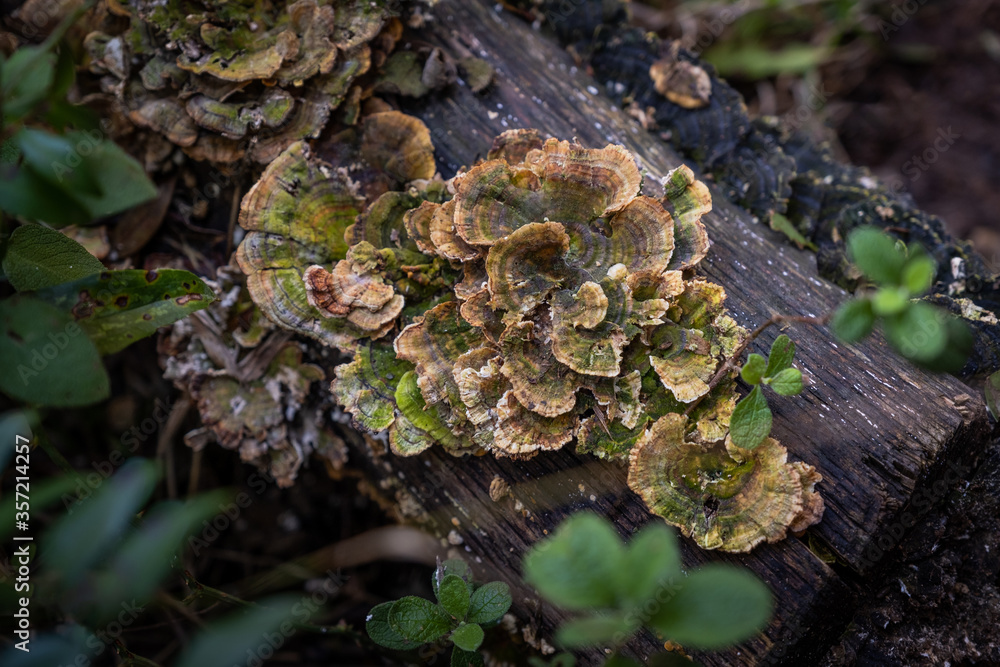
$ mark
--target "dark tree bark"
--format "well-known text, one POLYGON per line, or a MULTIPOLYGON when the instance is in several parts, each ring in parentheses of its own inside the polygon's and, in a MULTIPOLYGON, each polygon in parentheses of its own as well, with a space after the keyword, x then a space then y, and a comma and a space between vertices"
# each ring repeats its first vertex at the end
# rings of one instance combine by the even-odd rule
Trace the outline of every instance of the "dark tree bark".
MULTIPOLYGON (((815 466, 825 479, 818 487, 827 504, 824 519, 805 534, 737 556, 705 552, 684 540, 684 563, 691 566, 716 559, 749 567, 771 587, 777 601, 774 620, 761 637, 723 653, 696 655, 707 665, 802 664, 816 659, 848 623, 858 589, 879 577, 879 562, 903 537, 930 501, 942 498, 958 469, 986 442, 989 428, 983 403, 954 378, 924 374, 897 357, 878 336, 854 347, 836 343, 828 329, 796 324, 789 332, 798 345, 797 362, 808 386, 800 396, 774 400, 774 433, 794 458, 815 466), (834 563, 823 562, 817 553, 833 555, 834 563)), ((573 512, 590 510, 611 518, 625 537, 649 521, 659 521, 626 486, 624 468, 574 454, 571 447, 524 462, 484 457, 452 458, 437 447, 415 458, 373 455, 369 446, 356 438, 353 455, 394 502, 403 517, 457 543, 482 578, 507 580, 514 592, 514 613, 540 637, 548 637, 567 615, 544 603, 519 579, 522 554, 573 512), (510 484, 511 495, 495 503, 488 489, 496 476, 510 484)), ((486 155, 494 136, 511 127, 533 127, 561 139, 575 138, 586 146, 625 144, 648 172, 646 188, 654 193, 659 179, 682 160, 601 94, 598 85, 559 47, 520 20, 485 3, 443 0, 419 34, 457 58, 475 54, 497 67, 495 84, 477 96, 461 85, 406 108, 429 125, 443 176, 486 155)), ((778 235, 713 190, 714 211, 705 220, 714 245, 699 271, 726 288, 731 315, 750 330, 776 313, 819 316, 832 310, 848 294, 818 277, 813 254, 794 250, 778 235)), ((662 650, 662 642, 647 633, 632 642, 628 650, 639 656, 662 650)), ((773 327, 758 340, 765 350, 779 331, 773 327)))

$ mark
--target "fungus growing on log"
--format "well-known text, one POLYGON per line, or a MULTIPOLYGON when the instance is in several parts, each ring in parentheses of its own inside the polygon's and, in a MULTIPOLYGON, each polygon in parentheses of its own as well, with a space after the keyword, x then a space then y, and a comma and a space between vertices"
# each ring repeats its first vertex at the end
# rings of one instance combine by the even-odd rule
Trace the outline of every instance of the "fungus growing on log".
MULTIPOLYGON (((155 131, 199 161, 234 162, 246 156, 259 163, 269 163, 293 142, 320 134, 334 111, 347 99, 356 79, 370 70, 374 47, 394 48, 395 39, 374 40, 384 28, 392 32, 398 23, 383 4, 354 0, 329 5, 310 0, 262 6, 206 0, 177 5, 141 0, 109 6, 109 12, 128 17, 127 27, 120 34, 90 33, 85 40, 91 72, 102 77, 101 87, 114 113, 128 117, 134 124, 155 131)), ((171 151, 151 147, 146 162, 155 169, 171 151)), ((104 27, 122 23, 120 19, 99 24, 104 27)))
MULTIPOLYGON (((663 180, 663 200, 640 194, 642 177, 631 155, 621 145, 590 149, 568 141, 544 140, 533 130, 511 130, 497 139, 487 158, 445 184, 431 178, 434 163, 429 135, 419 120, 392 111, 370 114, 361 125, 365 136, 354 138, 357 156, 398 186, 409 180, 409 189, 368 193, 369 206, 346 226, 347 212, 320 204, 360 191, 343 173, 312 158, 300 143, 284 152, 244 200, 241 222, 250 232, 239 250, 240 261, 263 311, 277 323, 354 354, 353 362, 338 367, 330 389, 361 429, 387 433, 390 447, 396 455, 416 455, 436 443, 455 455, 477 452, 523 458, 576 441, 578 451, 624 463, 638 442, 647 454, 631 454, 635 479, 655 487, 661 482, 645 475, 656 447, 646 428, 662 429, 666 418, 682 420, 690 434, 692 460, 710 466, 760 456, 726 448, 729 422, 735 403, 734 372, 714 379, 722 362, 734 352, 746 333, 725 313, 723 288, 692 275, 710 245, 700 218, 712 208, 709 190, 681 165, 663 180)), ((783 531, 804 509, 802 478, 810 487, 819 479, 791 467, 784 473, 798 492, 794 513, 781 518, 783 531)), ((658 503, 661 491, 636 488, 657 514, 676 510, 658 503)), ((776 530, 746 542, 774 537, 776 530)))
POLYGON ((214 442, 225 448, 238 451, 241 459, 254 465, 284 487, 292 486, 302 465, 315 452, 332 470, 340 469, 346 461, 346 446, 326 422, 324 401, 309 400, 310 388, 326 378, 323 369, 305 360, 301 343, 290 340, 289 334, 276 328, 261 313, 250 299, 239 272, 230 267, 222 267, 213 286, 220 295, 207 309, 176 323, 159 340, 159 351, 165 377, 192 399, 204 425, 187 433, 184 438, 186 445, 199 450, 214 442))
POLYGON ((629 486, 641 497, 652 512, 661 516, 704 549, 719 549, 732 552, 747 552, 762 541, 775 542, 784 538, 789 530, 797 532, 819 521, 823 512, 823 501, 813 488, 823 478, 812 467, 800 462, 787 463, 787 450, 771 437, 752 450, 737 448, 730 439, 709 444, 695 442, 697 435, 687 433, 690 426, 684 415, 668 414, 655 422, 639 440, 630 455, 629 486))

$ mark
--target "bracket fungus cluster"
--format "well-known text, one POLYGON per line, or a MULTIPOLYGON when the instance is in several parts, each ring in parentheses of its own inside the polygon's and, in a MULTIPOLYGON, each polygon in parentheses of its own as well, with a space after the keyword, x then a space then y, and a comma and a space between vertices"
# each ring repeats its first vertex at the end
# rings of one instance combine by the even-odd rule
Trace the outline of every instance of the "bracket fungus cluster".
POLYGON ((263 164, 271 161, 295 140, 317 136, 334 110, 350 99, 356 107, 360 93, 352 83, 369 69, 377 51, 391 51, 403 28, 382 1, 350 0, 329 3, 311 0, 263 5, 245 1, 193 0, 181 3, 129 0, 107 3, 108 12, 85 40, 91 71, 101 76, 101 92, 114 98, 120 112, 134 124, 151 130, 160 138, 148 141, 146 163, 154 166, 178 146, 193 158, 226 164, 246 157, 263 164))
POLYGON ((822 478, 813 467, 801 462, 787 463, 787 450, 771 437, 751 451, 734 446, 730 437, 714 443, 698 443, 686 433, 687 420, 683 415, 669 414, 654 423, 631 451, 628 484, 645 502, 651 511, 664 517, 704 549, 721 549, 734 552, 747 552, 762 541, 774 542, 784 538, 788 531, 797 532, 819 521, 824 509, 823 500, 814 487, 822 478))
MULTIPOLYGON (((682 420, 681 438, 711 454, 726 450, 729 420, 736 400, 732 375, 711 387, 709 383, 746 334, 724 310, 725 290, 694 275, 694 268, 706 254, 710 243, 700 217, 711 209, 710 193, 686 166, 679 167, 664 178, 662 200, 641 194, 642 176, 631 154, 621 146, 589 149, 572 142, 541 138, 534 130, 512 130, 497 138, 486 159, 444 184, 419 167, 430 144, 417 140, 396 179, 408 188, 365 197, 367 207, 349 224, 353 209, 362 207, 358 185, 349 178, 362 167, 337 168, 316 158, 301 143, 291 147, 271 165, 244 201, 241 222, 250 232, 237 253, 255 301, 272 321, 353 354, 353 361, 336 368, 331 390, 361 429, 387 434, 393 452, 412 456, 437 443, 454 455, 481 452, 524 458, 577 441, 577 450, 624 463, 635 446, 647 453, 658 451, 645 443, 670 420, 682 420)), ((653 510, 692 535, 696 513, 647 498, 641 485, 669 483, 642 470, 629 477, 653 510)), ((767 476, 785 451, 774 441, 770 448, 781 453, 745 464, 767 476)), ((744 549, 746 528, 706 545, 712 548, 744 549)), ((800 517, 784 514, 764 537, 772 537, 800 517)), ((369 163, 390 169, 380 150, 368 149, 369 163)), ((633 464, 654 468, 646 456, 632 455, 633 464)), ((803 473, 794 472, 802 511, 803 473)), ((766 493, 752 498, 766 506, 773 498, 766 493)))
POLYGON ((309 400, 310 389, 327 376, 319 366, 304 361, 301 343, 293 341, 289 333, 277 329, 254 305, 235 268, 222 267, 213 286, 221 296, 209 308, 175 324, 158 342, 165 377, 191 397, 204 425, 185 434, 185 442, 194 449, 200 449, 210 442, 238 451, 242 460, 252 463, 282 486, 292 485, 302 465, 311 454, 317 453, 330 469, 340 469, 346 461, 346 446, 324 421, 325 401, 309 400))

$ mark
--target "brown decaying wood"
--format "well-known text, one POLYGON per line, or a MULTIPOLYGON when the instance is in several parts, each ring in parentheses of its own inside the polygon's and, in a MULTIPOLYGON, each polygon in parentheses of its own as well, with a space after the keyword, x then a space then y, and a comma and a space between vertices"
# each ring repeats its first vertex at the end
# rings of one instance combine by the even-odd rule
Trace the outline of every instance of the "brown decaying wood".
MULTIPOLYGON (((853 590, 875 571, 880 549, 897 543, 901 517, 916 489, 923 494, 948 461, 970 456, 985 440, 987 421, 982 403, 973 398, 965 421, 949 400, 967 391, 953 378, 929 376, 904 363, 877 338, 853 347, 835 342, 828 329, 795 323, 787 331, 798 345, 796 364, 803 372, 806 389, 799 397, 773 397, 774 435, 789 449, 791 459, 815 465, 825 479, 817 486, 827 503, 823 521, 805 534, 737 556, 703 552, 684 539, 684 563, 690 566, 718 559, 750 568, 769 584, 778 602, 775 618, 763 636, 722 654, 694 654, 707 665, 778 664, 797 655, 796 663, 818 651, 846 625, 853 590), (810 539, 837 556, 838 565, 827 566, 806 547, 810 539)), ((564 450, 524 462, 483 457, 451 458, 438 447, 415 458, 366 455, 367 447, 355 447, 354 457, 412 519, 443 536, 452 531, 463 540, 458 548, 482 577, 506 579, 514 591, 515 613, 547 638, 565 615, 542 602, 519 578, 522 553, 573 512, 590 510, 611 518, 625 537, 652 520, 641 501, 627 489, 625 469, 564 450), (511 496, 492 502, 488 486, 496 474, 511 484, 511 496)), ((624 143, 647 171, 646 193, 656 195, 658 179, 682 162, 665 144, 618 110, 563 50, 510 14, 496 12, 492 4, 445 0, 434 8, 434 19, 421 28, 421 37, 458 58, 472 55, 486 59, 498 70, 493 86, 477 96, 461 85, 403 109, 422 118, 430 128, 440 168, 445 177, 485 156, 494 136, 508 128, 533 127, 558 138, 576 138, 586 146, 624 143)), ((821 317, 847 296, 842 290, 818 278, 813 255, 795 250, 713 189, 714 210, 705 220, 714 245, 699 271, 727 289, 729 310, 739 323, 751 330, 775 314, 821 317)), ((629 650, 640 656, 660 649, 661 643, 649 633, 630 643, 629 650)), ((749 350, 766 353, 780 327, 770 327, 749 350)))

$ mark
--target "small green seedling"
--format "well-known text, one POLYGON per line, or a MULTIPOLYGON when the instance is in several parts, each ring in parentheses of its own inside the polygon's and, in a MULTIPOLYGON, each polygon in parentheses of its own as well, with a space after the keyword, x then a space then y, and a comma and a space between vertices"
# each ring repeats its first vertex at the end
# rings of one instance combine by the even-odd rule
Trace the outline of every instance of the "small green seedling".
POLYGON ((960 320, 942 309, 914 298, 926 293, 933 284, 937 269, 936 263, 920 245, 906 246, 876 228, 860 227, 851 233, 847 241, 849 256, 861 273, 878 288, 867 295, 849 300, 839 307, 830 323, 836 335, 847 343, 863 340, 879 322, 887 340, 898 353, 924 369, 941 372, 957 372, 965 362, 973 344, 971 332, 960 320))
POLYGON ((790 396, 799 394, 803 388, 801 371, 792 367, 796 344, 786 335, 782 334, 774 341, 767 359, 756 353, 750 354, 740 373, 743 380, 754 387, 752 391, 738 403, 732 414, 730 427, 733 443, 742 448, 751 449, 759 445, 770 434, 772 423, 772 414, 762 387, 766 385, 779 395, 790 396))
POLYGON ((439 603, 413 596, 380 604, 372 609, 367 619, 366 629, 372 640, 385 647, 400 650, 409 650, 438 640, 447 635, 454 645, 451 661, 452 667, 482 666, 484 662, 478 651, 484 637, 483 626, 496 623, 508 610, 512 602, 508 584, 497 581, 477 586, 471 579, 471 573, 467 564, 462 560, 451 559, 440 563, 432 576, 432 588, 439 603))
MULTIPOLYGON (((718 562, 682 573, 680 551, 673 531, 659 521, 642 528, 626 546, 608 520, 591 513, 577 513, 563 522, 552 535, 536 544, 524 557, 524 577, 548 601, 582 615, 562 625, 555 636, 558 643, 568 649, 603 645, 617 650, 644 626, 686 647, 709 649, 723 648, 754 636, 768 621, 774 604, 768 587, 748 571, 718 562)), ((622 658, 613 654, 606 665, 617 664, 622 658)))

